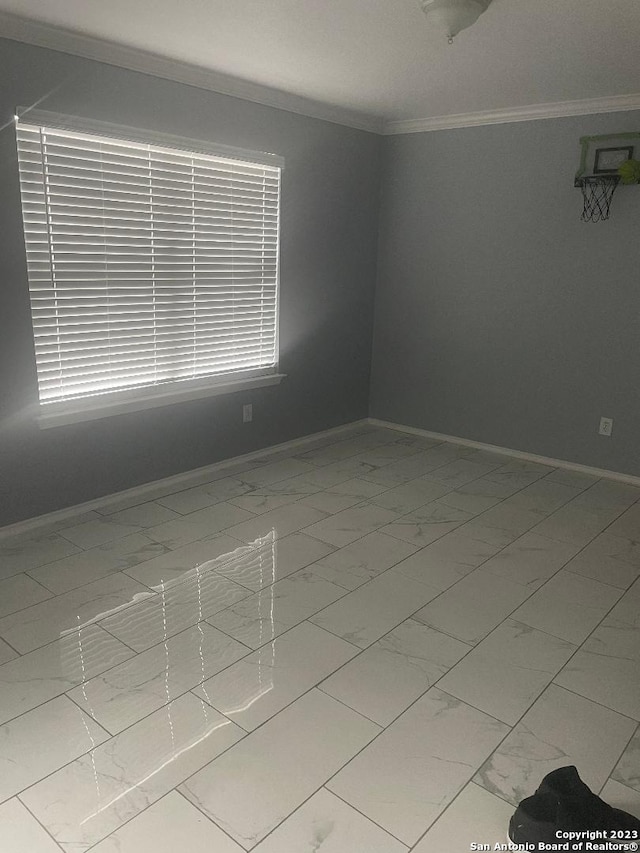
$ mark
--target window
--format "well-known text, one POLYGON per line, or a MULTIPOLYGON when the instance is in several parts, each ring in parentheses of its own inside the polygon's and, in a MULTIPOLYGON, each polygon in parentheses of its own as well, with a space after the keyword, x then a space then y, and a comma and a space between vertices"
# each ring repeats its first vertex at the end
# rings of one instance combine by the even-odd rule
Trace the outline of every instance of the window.
POLYGON ((281 160, 271 155, 252 155, 170 137, 147 139, 139 132, 32 112, 17 121, 17 142, 29 284, 42 421, 80 419, 74 414, 128 408, 132 399, 152 405, 257 384, 276 384, 277 374, 278 253, 281 160))

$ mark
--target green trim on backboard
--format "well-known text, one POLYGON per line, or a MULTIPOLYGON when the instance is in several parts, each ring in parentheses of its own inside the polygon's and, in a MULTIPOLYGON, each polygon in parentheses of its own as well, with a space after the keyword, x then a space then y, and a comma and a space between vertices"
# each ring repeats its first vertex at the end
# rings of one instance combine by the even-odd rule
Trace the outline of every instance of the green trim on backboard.
POLYGON ((632 139, 640 140, 640 132, 623 132, 623 133, 599 135, 595 136, 585 136, 580 138, 581 150, 581 154, 579 168, 575 176, 575 182, 579 181, 585 174, 594 174, 591 172, 587 172, 587 159, 591 145, 607 140, 618 140, 622 141, 632 139))

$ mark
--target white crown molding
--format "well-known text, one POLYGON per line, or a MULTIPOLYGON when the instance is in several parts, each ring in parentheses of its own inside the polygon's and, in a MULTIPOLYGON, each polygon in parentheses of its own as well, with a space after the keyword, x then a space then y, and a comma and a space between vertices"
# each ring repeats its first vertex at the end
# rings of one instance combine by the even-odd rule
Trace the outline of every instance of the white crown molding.
POLYGON ((640 93, 542 104, 493 110, 433 117, 421 119, 385 122, 383 130, 383 135, 393 135, 424 132, 487 125, 584 115, 623 111, 640 110, 640 93))
POLYGON ((507 123, 640 109, 640 93, 524 106, 510 108, 387 122, 380 118, 289 93, 201 67, 25 18, 0 11, 0 37, 50 49, 249 101, 301 115, 377 134, 394 135, 507 123))
POLYGON ((602 469, 522 451, 515 450, 482 442, 449 435, 369 417, 366 421, 371 425, 385 428, 464 446, 476 449, 508 456, 553 467, 576 472, 599 478, 640 486, 640 477, 633 475, 602 469))
POLYGON ((108 41, 67 30, 38 21, 0 12, 0 37, 14 40, 177 82, 305 116, 357 129, 380 134, 383 129, 383 121, 379 118, 292 94, 201 67, 108 41))

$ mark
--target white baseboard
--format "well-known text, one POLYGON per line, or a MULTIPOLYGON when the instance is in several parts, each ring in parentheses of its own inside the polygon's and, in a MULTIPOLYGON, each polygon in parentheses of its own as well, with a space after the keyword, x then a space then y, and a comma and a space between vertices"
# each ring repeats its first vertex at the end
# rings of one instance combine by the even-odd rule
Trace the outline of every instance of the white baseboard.
POLYGON ((542 456, 535 454, 426 430, 373 418, 365 418, 353 422, 221 461, 213 464, 154 481, 123 491, 22 521, 0 528, 0 539, 25 533, 56 524, 83 512, 104 509, 125 499, 150 496, 159 487, 188 487, 191 480, 199 480, 203 474, 213 474, 226 468, 270 454, 305 445, 316 440, 349 431, 359 425, 368 424, 407 433, 497 453, 521 459, 629 484, 640 487, 640 477, 542 456))
POLYGON ((375 418, 367 418, 369 424, 434 439, 510 456, 517 458, 550 466, 578 472, 601 478, 608 479, 633 485, 640 486, 640 477, 623 473, 606 470, 558 459, 547 457, 463 438, 394 423, 375 418))
POLYGON ((152 494, 159 487, 188 487, 191 480, 200 478, 202 474, 210 473, 214 474, 220 470, 273 453, 301 446, 321 438, 346 432, 359 425, 365 425, 370 421, 366 418, 360 420, 258 450, 185 472, 140 485, 127 490, 105 496, 86 502, 12 524, 0 528, 0 539, 25 533, 63 521, 80 513, 106 508, 125 499, 139 497, 143 498, 148 494, 152 494))

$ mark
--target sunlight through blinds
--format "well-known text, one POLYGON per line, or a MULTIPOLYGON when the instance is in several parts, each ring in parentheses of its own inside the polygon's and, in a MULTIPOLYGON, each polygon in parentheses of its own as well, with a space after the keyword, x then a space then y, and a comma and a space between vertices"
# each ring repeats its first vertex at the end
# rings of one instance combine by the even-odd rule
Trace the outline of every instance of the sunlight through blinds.
POLYGON ((210 377, 223 379, 268 374, 277 362, 278 257, 280 166, 34 124, 20 120, 16 127, 26 249, 40 400, 41 404, 80 399, 111 392, 210 377))

